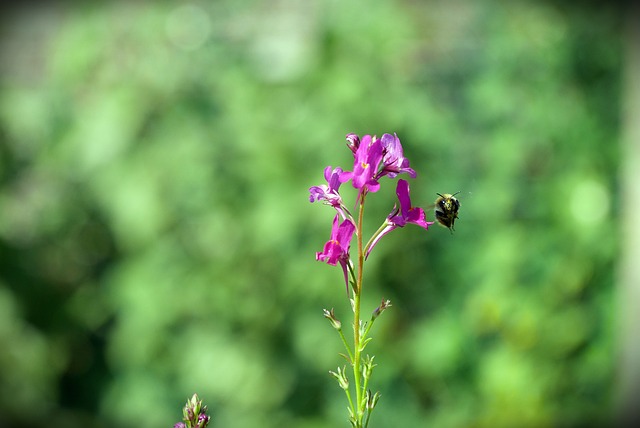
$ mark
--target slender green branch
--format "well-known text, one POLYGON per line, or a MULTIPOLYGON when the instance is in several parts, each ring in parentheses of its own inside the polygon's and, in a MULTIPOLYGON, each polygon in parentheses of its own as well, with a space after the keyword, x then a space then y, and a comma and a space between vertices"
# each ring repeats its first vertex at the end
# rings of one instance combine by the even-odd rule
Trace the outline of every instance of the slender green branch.
POLYGON ((369 410, 368 409, 365 422, 364 427, 365 428, 367 428, 369 424, 370 417, 372 412, 373 411, 369 410))
POLYGON ((352 364, 353 364, 353 360, 354 356, 351 350, 344 334, 342 330, 340 330, 342 329, 338 330, 340 336, 347 352, 350 360, 349 362, 352 364))
POLYGON ((355 294, 356 289, 357 279, 356 273, 354 272, 354 268, 352 263, 350 259, 348 264, 347 262, 347 268, 349 275, 350 280, 349 282, 352 286, 355 294))
POLYGON ((363 391, 367 391, 369 380, 369 376, 368 376, 364 377, 363 391))
POLYGON ((366 339, 368 336, 369 331, 370 331, 375 320, 376 319, 372 317, 372 318, 367 325, 367 326, 362 336, 362 340, 366 339))
POLYGON ((355 411, 356 407, 354 405, 351 395, 350 390, 347 388, 345 391, 349 404, 349 405, 351 409, 354 413, 355 415, 355 411))
POLYGON ((385 230, 390 223, 385 219, 385 220, 379 228, 371 237, 365 246, 363 252, 366 255, 369 250, 371 246, 376 240, 379 235, 385 230))

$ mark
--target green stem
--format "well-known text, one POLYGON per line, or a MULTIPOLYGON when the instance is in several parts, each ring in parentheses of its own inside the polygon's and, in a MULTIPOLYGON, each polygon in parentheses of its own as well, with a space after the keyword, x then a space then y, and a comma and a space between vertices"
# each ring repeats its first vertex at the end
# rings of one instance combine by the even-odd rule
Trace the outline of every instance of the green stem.
POLYGON ((386 219, 381 226, 379 228, 371 237, 367 243, 364 248, 364 253, 362 254, 366 254, 372 244, 376 239, 387 227, 391 223, 388 223, 386 219))
POLYGON ((367 428, 368 427, 371 413, 371 411, 368 411, 366 416, 365 425, 364 423, 364 428, 367 428))
POLYGON ((363 408, 362 407, 362 396, 363 392, 361 386, 361 354, 360 319, 360 300, 363 282, 364 253, 362 233, 362 228, 364 212, 364 200, 367 193, 363 193, 361 196, 357 223, 356 227, 358 252, 358 260, 357 275, 354 293, 354 346, 353 367, 356 396, 356 410, 355 417, 359 428, 362 427, 363 408))
POLYGON ((360 350, 359 319, 360 313, 360 295, 356 294, 354 297, 354 351, 353 368, 355 385, 356 395, 356 409, 357 411, 355 415, 360 427, 361 417, 362 413, 361 408, 362 397, 361 378, 360 359, 361 361, 360 350))
POLYGON ((356 408, 352 400, 351 394, 349 389, 347 388, 345 391, 349 404, 350 407, 354 413, 355 415, 355 410, 356 408))
POLYGON ((341 329, 339 330, 338 331, 340 336, 342 340, 349 357, 350 361, 349 361, 352 365, 354 356, 350 348, 342 329, 341 329))
POLYGON ((373 316, 372 318, 368 323, 364 333, 363 334, 361 338, 362 341, 368 337, 369 330, 370 331, 375 320, 375 319, 373 316))

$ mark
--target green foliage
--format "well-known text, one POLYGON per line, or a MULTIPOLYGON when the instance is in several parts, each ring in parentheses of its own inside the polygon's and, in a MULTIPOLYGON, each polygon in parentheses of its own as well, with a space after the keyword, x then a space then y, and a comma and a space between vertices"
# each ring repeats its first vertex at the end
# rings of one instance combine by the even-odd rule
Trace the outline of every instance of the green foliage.
MULTIPOLYGON (((612 12, 566 10, 545 2, 386 2, 213 2, 190 6, 169 2, 118 2, 9 14, 5 19, 0 83, 0 423, 38 426, 168 426, 178 419, 185 398, 196 392, 209 406, 213 427, 332 427, 344 421, 343 396, 326 370, 340 364, 341 344, 321 313, 334 306, 338 319, 347 317, 341 271, 313 261, 329 234, 333 211, 309 205, 307 188, 320 183, 325 165, 348 167, 352 159, 343 139, 345 134, 397 132, 419 178, 411 183, 413 202, 426 207, 439 193, 460 191, 461 211, 453 236, 444 228, 397 230, 383 240, 370 258, 363 312, 375 309, 383 296, 394 302, 375 331, 376 386, 383 393, 372 426, 578 426, 608 419, 613 369, 613 270, 618 244, 615 218, 620 55, 619 17, 612 12)), ((372 231, 392 207, 371 206, 372 231)))

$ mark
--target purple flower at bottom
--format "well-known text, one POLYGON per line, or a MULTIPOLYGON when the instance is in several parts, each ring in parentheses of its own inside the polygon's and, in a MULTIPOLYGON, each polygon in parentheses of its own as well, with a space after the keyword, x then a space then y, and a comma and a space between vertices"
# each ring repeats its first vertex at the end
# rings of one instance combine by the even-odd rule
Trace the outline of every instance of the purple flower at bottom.
POLYGON ((201 428, 206 426, 210 420, 210 417, 207 415, 203 413, 202 413, 200 414, 199 414, 196 427, 201 428))
POLYGON ((409 185, 406 180, 398 180, 396 191, 400 206, 399 210, 395 205, 393 210, 387 218, 385 227, 374 239, 368 246, 365 257, 367 257, 382 237, 398 227, 403 227, 408 223, 415 224, 427 230, 429 226, 434 223, 426 221, 425 213, 422 208, 414 207, 411 204, 409 185))
POLYGON ((210 420, 210 416, 206 415, 207 410, 207 406, 203 404, 202 400, 200 400, 197 394, 194 394, 187 402, 183 408, 183 422, 174 423, 174 428, 205 428, 210 420))
POLYGON ((342 266, 348 293, 348 268, 350 260, 349 252, 351 240, 355 231, 355 226, 348 218, 339 224, 339 214, 334 217, 330 240, 326 242, 322 252, 316 252, 316 261, 324 261, 329 264, 334 266, 338 263, 342 266))

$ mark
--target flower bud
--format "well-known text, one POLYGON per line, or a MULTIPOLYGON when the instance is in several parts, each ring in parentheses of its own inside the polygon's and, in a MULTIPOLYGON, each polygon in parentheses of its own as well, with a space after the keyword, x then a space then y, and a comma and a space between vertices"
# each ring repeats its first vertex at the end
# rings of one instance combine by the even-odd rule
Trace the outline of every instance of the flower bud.
POLYGON ((341 322, 336 318, 335 317, 333 307, 330 312, 329 310, 323 309, 324 316, 330 321, 333 327, 337 330, 341 330, 341 322))
POLYGON ((355 154, 360 144, 360 140, 359 136, 353 133, 349 133, 351 134, 347 134, 346 138, 347 142, 347 147, 355 154))
POLYGON ((197 422, 195 426, 197 428, 205 428, 209 422, 210 421, 210 417, 204 413, 200 413, 198 417, 197 422))
POLYGON ((369 412, 373 410, 379 400, 380 396, 381 396, 379 392, 376 392, 376 393, 372 395, 370 390, 368 390, 366 394, 366 407, 369 412))
POLYGON ((390 300, 385 300, 383 299, 379 307, 378 307, 373 311, 372 316, 372 320, 375 320, 383 311, 392 306, 390 300))
POLYGON ((337 379, 340 387, 344 390, 348 390, 349 386, 349 382, 347 377, 346 374, 346 368, 345 366, 342 370, 339 366, 337 372, 329 371, 329 373, 337 379))
POLYGON ((183 408, 183 422, 179 422, 174 425, 174 428, 205 428, 210 421, 210 417, 206 414, 207 410, 207 406, 198 398, 197 394, 193 394, 193 396, 188 400, 183 408))
POLYGON ((365 379, 369 379, 371 377, 372 371, 376 364, 373 363, 375 357, 367 355, 363 360, 363 375, 365 379))

